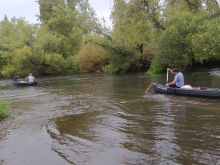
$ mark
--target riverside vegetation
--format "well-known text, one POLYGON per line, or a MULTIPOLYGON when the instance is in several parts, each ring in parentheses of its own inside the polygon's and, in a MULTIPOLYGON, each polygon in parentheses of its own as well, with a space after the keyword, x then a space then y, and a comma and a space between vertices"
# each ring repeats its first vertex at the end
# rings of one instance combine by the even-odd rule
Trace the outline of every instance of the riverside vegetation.
POLYGON ((4 119, 4 118, 8 116, 8 106, 9 106, 8 102, 4 101, 6 100, 0 99, 0 121, 4 119))
POLYGON ((17 74, 23 76, 32 71, 33 75, 50 74, 64 74, 82 72, 98 71, 103 71, 111 73, 121 72, 125 72, 133 70, 144 70, 148 69, 148 72, 161 72, 167 67, 178 67, 182 69, 186 67, 207 62, 212 63, 220 60, 220 29, 219 25, 220 17, 220 2, 217 0, 119 0, 112 0, 112 11, 110 17, 112 21, 112 28, 106 26, 103 20, 99 20, 96 15, 88 0, 39 0, 40 12, 38 18, 42 24, 31 24, 23 18, 18 18, 14 17, 10 21, 4 20, 0 22, 0 70, 1 76, 7 77, 11 77, 17 74))

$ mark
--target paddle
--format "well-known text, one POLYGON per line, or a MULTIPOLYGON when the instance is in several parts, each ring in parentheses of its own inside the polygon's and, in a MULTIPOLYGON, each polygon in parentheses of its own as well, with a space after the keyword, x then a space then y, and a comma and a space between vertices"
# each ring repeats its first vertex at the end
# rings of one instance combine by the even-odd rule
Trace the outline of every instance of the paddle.
MULTIPOLYGON (((166 84, 168 84, 168 78, 169 70, 167 70, 167 75, 166 84)), ((166 87, 166 95, 167 93, 167 85, 166 87)))
POLYGON ((147 92, 142 92, 144 93, 148 93, 148 91, 152 85, 152 83, 151 83, 146 91, 147 92))

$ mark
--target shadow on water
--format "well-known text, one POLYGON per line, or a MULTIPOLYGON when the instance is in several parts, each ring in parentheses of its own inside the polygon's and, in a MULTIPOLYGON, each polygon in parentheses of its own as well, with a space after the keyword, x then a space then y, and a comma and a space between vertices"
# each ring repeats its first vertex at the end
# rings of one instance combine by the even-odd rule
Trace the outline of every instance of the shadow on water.
MULTIPOLYGON (((169 95, 165 98, 163 94, 155 94, 151 88, 148 94, 143 94, 151 82, 164 83, 167 75, 159 74, 155 75, 141 74, 127 74, 117 75, 95 74, 78 74, 80 75, 56 76, 45 76, 38 78, 39 86, 32 88, 11 88, 5 85, 1 86, 2 96, 11 104, 10 109, 11 115, 19 126, 17 129, 12 129, 8 138, 4 143, 0 143, 1 150, 0 153, 1 157, 8 160, 6 164, 34 164, 86 164, 90 165, 115 164, 215 164, 220 164, 219 144, 220 142, 220 125, 218 121, 220 120, 220 104, 219 99, 214 99, 190 97, 169 95)), ((186 83, 195 86, 219 87, 220 77, 216 73, 220 72, 216 69, 207 72, 203 71, 188 73, 184 73, 185 77, 186 83)), ((1 80, 0 84, 7 84, 5 80, 1 80)), ((172 81, 173 76, 169 75, 172 81)))

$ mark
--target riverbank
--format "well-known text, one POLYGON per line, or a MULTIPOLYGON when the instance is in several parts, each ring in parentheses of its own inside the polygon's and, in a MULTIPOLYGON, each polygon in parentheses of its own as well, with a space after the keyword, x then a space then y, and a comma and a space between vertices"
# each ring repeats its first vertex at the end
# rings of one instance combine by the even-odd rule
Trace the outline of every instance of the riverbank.
MULTIPOLYGON (((0 122, 0 142, 4 141, 6 139, 6 135, 9 134, 10 134, 9 131, 8 132, 10 125, 11 127, 12 121, 11 117, 6 117, 5 119, 0 122)), ((4 165, 2 164, 6 161, 4 159, 0 157, 0 165, 4 165)), ((4 146, 0 146, 0 149, 4 148, 2 147, 4 146)))
POLYGON ((0 141, 4 140, 4 139, 8 132, 7 131, 11 124, 11 119, 12 118, 8 117, 6 118, 0 122, 0 141))

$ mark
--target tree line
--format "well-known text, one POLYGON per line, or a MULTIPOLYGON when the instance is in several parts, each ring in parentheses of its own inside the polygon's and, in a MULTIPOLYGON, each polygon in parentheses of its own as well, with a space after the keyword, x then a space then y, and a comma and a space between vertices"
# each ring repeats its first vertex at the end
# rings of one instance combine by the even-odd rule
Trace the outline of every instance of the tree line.
POLYGON ((103 71, 111 73, 126 72, 133 70, 144 70, 148 69, 148 72, 161 72, 167 67, 177 67, 182 69, 199 63, 220 61, 220 28, 219 26, 220 4, 219 0, 117 0, 112 0, 112 11, 110 17, 112 21, 112 28, 106 26, 103 20, 98 19, 94 10, 91 6, 88 0, 39 0, 40 12, 38 18, 42 24, 31 24, 22 17, 18 18, 14 17, 9 21, 4 20, 0 22, 0 70, 1 76, 10 77, 16 74, 25 75, 30 72, 36 75, 47 74, 62 74, 82 72, 103 71))

